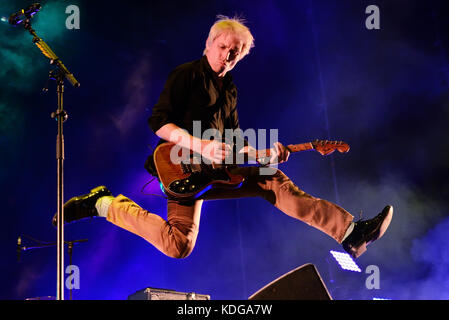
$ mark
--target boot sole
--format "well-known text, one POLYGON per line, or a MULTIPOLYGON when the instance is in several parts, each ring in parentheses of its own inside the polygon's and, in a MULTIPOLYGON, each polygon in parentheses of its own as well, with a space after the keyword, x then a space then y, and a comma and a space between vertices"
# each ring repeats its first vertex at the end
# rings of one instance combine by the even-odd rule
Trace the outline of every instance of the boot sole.
POLYGON ((379 229, 379 233, 378 234, 370 243, 381 238, 384 235, 390 224, 393 216, 393 207, 390 206, 381 225, 379 229))

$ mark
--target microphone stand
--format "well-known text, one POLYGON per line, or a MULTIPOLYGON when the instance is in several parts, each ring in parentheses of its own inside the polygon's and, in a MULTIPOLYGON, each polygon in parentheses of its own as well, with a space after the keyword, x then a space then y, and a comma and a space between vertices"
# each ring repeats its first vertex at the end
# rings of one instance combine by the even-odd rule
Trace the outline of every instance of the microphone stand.
MULTIPOLYGON (((57 110, 51 114, 51 117, 56 119, 58 124, 58 129, 56 147, 57 169, 57 294, 56 296, 57 300, 64 300, 64 236, 63 183, 64 140, 63 135, 63 123, 68 117, 67 112, 63 110, 64 79, 66 79, 76 88, 80 86, 79 83, 62 62, 44 41, 37 36, 36 32, 32 29, 30 20, 33 16, 28 16, 24 23, 24 27, 33 37, 32 41, 46 57, 50 59, 50 64, 55 65, 57 69, 51 71, 49 75, 49 80, 55 80, 57 84, 57 100, 58 106, 57 110)), ((44 91, 49 90, 45 88, 44 91)))
MULTIPOLYGON (((50 243, 46 243, 35 246, 24 246, 20 244, 18 244, 18 250, 20 251, 24 251, 43 248, 48 247, 52 247, 59 244, 57 242, 54 242, 50 243)), ((69 262, 71 266, 72 264, 72 260, 73 250, 74 244, 88 241, 88 239, 79 239, 81 240, 68 241, 64 241, 64 243, 68 245, 69 262)), ((72 288, 70 288, 69 291, 69 299, 72 300, 72 288)), ((64 289, 64 285, 62 288, 64 289)))

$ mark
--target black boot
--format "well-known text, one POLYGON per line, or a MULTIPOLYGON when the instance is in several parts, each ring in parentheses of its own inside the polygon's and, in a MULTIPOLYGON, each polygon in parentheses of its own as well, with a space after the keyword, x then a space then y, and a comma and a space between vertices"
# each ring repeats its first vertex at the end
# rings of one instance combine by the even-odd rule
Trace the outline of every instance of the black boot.
POLYGON ((392 218, 393 214, 393 206, 386 206, 381 213, 372 219, 364 221, 360 221, 356 222, 353 230, 350 234, 342 243, 344 250, 348 252, 353 258, 357 258, 366 251, 367 245, 380 238, 381 238, 388 228, 392 218))
MULTIPOLYGON (((90 190, 92 191, 88 194, 77 197, 72 198, 64 204, 64 219, 65 223, 68 223, 80 220, 86 218, 98 216, 98 213, 95 207, 96 202, 100 197, 107 196, 112 196, 111 192, 104 186, 100 186, 90 190)), ((53 226, 57 227, 57 213, 53 217, 52 222, 53 226)))

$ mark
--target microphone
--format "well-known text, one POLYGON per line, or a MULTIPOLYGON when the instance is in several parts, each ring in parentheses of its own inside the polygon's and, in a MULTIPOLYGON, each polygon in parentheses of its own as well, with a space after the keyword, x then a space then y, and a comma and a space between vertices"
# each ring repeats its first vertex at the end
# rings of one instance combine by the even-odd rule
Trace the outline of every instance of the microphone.
POLYGON ((28 7, 17 12, 12 14, 9 18, 9 23, 14 26, 21 24, 24 20, 32 18, 33 15, 40 11, 41 7, 40 3, 36 3, 29 6, 28 7))
POLYGON ((17 260, 19 263, 20 259, 20 254, 22 249, 21 244, 21 238, 19 235, 17 242, 17 260))

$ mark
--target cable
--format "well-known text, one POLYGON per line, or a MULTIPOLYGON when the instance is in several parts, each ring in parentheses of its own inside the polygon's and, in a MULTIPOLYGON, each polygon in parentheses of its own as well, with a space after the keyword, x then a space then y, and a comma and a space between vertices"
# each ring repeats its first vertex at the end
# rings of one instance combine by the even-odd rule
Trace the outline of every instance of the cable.
POLYGON ((34 238, 28 235, 24 234, 22 236, 29 239, 29 240, 42 244, 50 244, 53 242, 42 241, 34 238))
POLYGON ((149 195, 161 197, 165 199, 169 199, 167 197, 157 194, 151 194, 145 193, 143 192, 147 185, 154 181, 156 178, 157 177, 153 177, 153 178, 143 185, 142 190, 141 188, 141 193, 144 195, 149 195))

